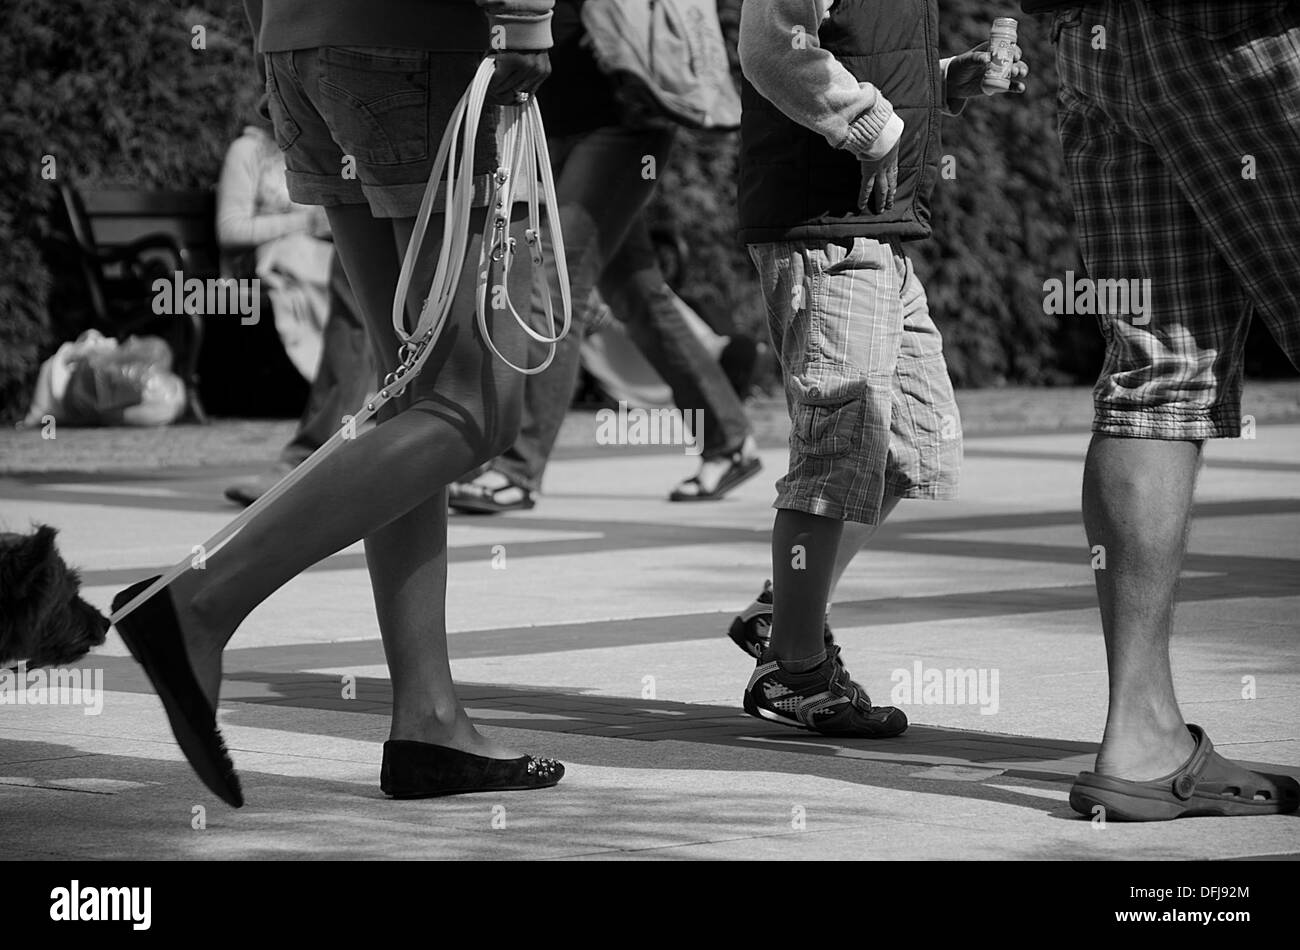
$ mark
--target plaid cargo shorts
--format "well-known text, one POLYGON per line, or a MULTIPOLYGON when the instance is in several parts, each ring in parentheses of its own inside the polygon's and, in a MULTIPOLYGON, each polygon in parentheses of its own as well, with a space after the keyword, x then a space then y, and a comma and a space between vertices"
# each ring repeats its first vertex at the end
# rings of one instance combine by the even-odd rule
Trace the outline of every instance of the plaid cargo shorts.
POLYGON ((1057 48, 1060 129, 1085 263, 1093 280, 1149 281, 1144 319, 1115 315, 1099 317, 1106 344, 1105 364, 1095 390, 1095 431, 1126 437, 1192 440, 1240 435, 1244 341, 1255 312, 1294 363, 1300 356, 1300 4, 1283 0, 1188 2, 1181 0, 1104 0, 1065 9, 1055 15, 1052 32, 1057 48))
POLYGON ((883 497, 946 499, 956 497, 962 450, 960 419, 942 350, 942 339, 929 314, 924 288, 898 243, 859 238, 836 242, 781 242, 748 245, 764 294, 771 338, 779 356, 792 425, 788 472, 778 481, 775 507, 868 524, 878 524, 883 497))

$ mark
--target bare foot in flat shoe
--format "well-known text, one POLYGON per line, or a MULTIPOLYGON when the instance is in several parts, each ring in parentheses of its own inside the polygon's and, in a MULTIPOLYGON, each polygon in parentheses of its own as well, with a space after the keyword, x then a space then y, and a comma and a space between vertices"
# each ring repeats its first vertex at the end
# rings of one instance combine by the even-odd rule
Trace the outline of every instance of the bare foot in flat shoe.
POLYGON ((454 713, 452 722, 442 722, 432 715, 415 724, 410 724, 395 717, 389 739, 417 741, 442 746, 493 759, 518 759, 523 753, 503 745, 481 734, 461 707, 454 713))
POLYGON ((191 579, 193 572, 187 572, 176 579, 168 588, 176 615, 181 627, 182 637, 193 674, 212 709, 217 709, 222 673, 222 653, 229 636, 226 632, 213 629, 211 622, 196 606, 192 593, 193 583, 191 579))

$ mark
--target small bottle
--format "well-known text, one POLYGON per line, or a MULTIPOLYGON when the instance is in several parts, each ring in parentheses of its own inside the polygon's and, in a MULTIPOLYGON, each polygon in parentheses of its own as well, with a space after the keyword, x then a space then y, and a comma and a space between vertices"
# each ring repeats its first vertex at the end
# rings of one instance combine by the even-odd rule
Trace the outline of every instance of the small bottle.
POLYGON ((982 89, 985 94, 990 96, 1006 92, 1010 89, 1011 75, 1014 63, 1014 49, 1017 39, 1018 22, 1015 18, 999 17, 994 20, 990 31, 989 50, 991 58, 986 68, 982 83, 982 89))

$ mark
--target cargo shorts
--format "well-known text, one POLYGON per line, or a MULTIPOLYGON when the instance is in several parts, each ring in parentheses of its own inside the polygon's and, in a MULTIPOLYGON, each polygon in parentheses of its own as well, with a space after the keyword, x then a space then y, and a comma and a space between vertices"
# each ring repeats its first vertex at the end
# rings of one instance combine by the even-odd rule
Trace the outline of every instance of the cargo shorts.
POLYGON ((930 315, 924 289, 899 243, 862 237, 835 242, 781 242, 748 245, 759 275, 772 341, 780 359, 791 426, 788 472, 778 481, 775 507, 866 524, 878 524, 884 497, 942 499, 956 498, 962 453, 960 418, 942 349, 942 338, 930 315))

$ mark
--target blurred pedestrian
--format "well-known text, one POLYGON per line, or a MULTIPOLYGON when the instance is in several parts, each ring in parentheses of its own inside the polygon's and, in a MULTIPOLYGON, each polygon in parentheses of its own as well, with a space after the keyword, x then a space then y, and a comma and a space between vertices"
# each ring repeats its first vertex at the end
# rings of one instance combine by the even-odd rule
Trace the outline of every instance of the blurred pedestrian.
POLYGON ((282 452, 278 464, 259 475, 227 487, 225 497, 241 505, 250 505, 322 445, 344 422, 345 415, 356 410, 374 387, 375 379, 365 327, 338 254, 333 247, 327 218, 322 207, 296 204, 289 197, 285 174, 285 160, 273 137, 267 95, 261 95, 252 122, 228 150, 217 188, 217 236, 229 269, 254 274, 258 269, 255 258, 275 241, 299 236, 328 245, 328 273, 319 354, 308 357, 314 364, 307 369, 312 385, 294 436, 282 452))
POLYGON ((326 319, 319 363, 308 394, 308 399, 293 436, 281 452, 278 463, 259 474, 231 485, 224 492, 226 498, 242 506, 250 505, 306 459, 344 425, 348 415, 356 411, 376 388, 376 377, 368 336, 341 260, 336 252, 331 255, 329 275, 329 311, 326 319))
POLYGON ((286 183, 284 155, 275 144, 266 99, 263 95, 254 113, 254 120, 228 148, 216 189, 216 228, 224 275, 249 282, 256 277, 271 302, 275 325, 290 361, 306 379, 312 378, 319 357, 329 304, 329 262, 333 254, 328 220, 322 208, 293 202, 286 183))
MULTIPOLYGON (((533 508, 557 437, 577 387, 581 339, 595 312, 590 291, 595 286, 654 368, 671 388, 675 405, 684 413, 703 409, 703 446, 699 468, 670 492, 673 501, 717 501, 758 473, 762 466, 743 405, 724 372, 691 329, 661 271, 644 213, 669 157, 677 131, 672 121, 631 111, 616 93, 615 79, 600 70, 591 52, 581 18, 582 0, 557 0, 554 21, 553 72, 539 96, 548 135, 575 308, 573 332, 559 344, 555 360, 547 371, 526 381, 523 421, 516 441, 481 474, 452 487, 451 506, 463 511, 486 513, 533 508)), ((541 300, 533 300, 534 318, 541 312, 541 300)))

